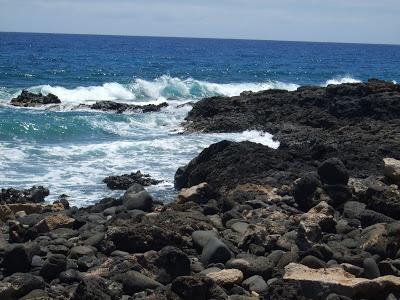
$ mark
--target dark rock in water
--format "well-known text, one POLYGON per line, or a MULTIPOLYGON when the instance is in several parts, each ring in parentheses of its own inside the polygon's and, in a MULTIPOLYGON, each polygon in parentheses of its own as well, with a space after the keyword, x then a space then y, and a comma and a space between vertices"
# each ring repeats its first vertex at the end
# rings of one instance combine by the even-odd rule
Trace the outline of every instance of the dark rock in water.
POLYGON ((49 190, 42 186, 33 186, 32 188, 23 190, 18 190, 11 188, 5 189, 1 189, 0 196, 0 202, 4 204, 5 203, 9 204, 18 203, 38 203, 43 202, 45 198, 49 195, 49 190))
POLYGON ((131 111, 140 110, 144 112, 154 112, 159 111, 163 108, 168 106, 168 103, 164 102, 160 104, 135 105, 128 104, 111 101, 99 101, 94 104, 90 105, 89 108, 95 110, 109 111, 113 111, 118 113, 122 113, 127 111, 131 111))
POLYGON ((147 289, 151 289, 162 288, 163 285, 152 279, 138 272, 134 271, 128 271, 127 273, 121 274, 116 275, 113 279, 117 281, 122 283, 125 294, 132 294, 143 291, 147 289))
POLYGON ((324 184, 335 185, 347 185, 349 179, 349 175, 347 170, 345 166, 342 161, 337 158, 332 158, 323 162, 318 169, 318 173, 321 179, 324 184))
POLYGON ((30 292, 34 290, 44 288, 44 282, 42 278, 28 273, 14 273, 0 282, 0 299, 18 299, 24 296, 30 292))
POLYGON ((55 254, 50 256, 49 256, 44 263, 44 264, 40 272, 40 275, 47 280, 50 280, 58 277, 60 273, 66 270, 67 264, 67 260, 65 256, 60 254, 55 254))
POLYGON ((29 107, 34 107, 42 105, 53 104, 59 104, 61 103, 60 99, 56 96, 50 93, 46 96, 42 95, 41 93, 37 94, 31 93, 25 90, 23 90, 21 94, 17 97, 12 99, 10 103, 14 106, 29 107))
POLYGON ((316 204, 313 199, 316 191, 319 186, 321 186, 321 183, 316 173, 309 173, 304 176, 295 183, 294 190, 294 197, 296 202, 301 209, 308 210, 316 204))
POLYGON ((162 181, 154 179, 151 178, 149 174, 144 174, 139 171, 135 172, 137 173, 126 174, 119 176, 110 176, 104 179, 103 182, 107 184, 107 187, 113 190, 126 190, 135 183, 144 186, 156 185, 162 182, 162 181))

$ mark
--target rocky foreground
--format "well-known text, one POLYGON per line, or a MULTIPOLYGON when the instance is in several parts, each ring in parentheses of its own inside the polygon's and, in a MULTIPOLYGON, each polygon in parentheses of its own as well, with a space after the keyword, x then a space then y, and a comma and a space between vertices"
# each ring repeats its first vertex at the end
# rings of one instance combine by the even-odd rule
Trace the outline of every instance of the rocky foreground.
POLYGON ((121 199, 107 198, 90 207, 80 208, 70 207, 66 195, 51 205, 43 202, 49 191, 41 186, 22 191, 12 189, 2 190, 0 194, 0 217, 2 221, 0 240, 0 299, 278 299, 400 299, 400 89, 398 85, 376 80, 361 84, 347 84, 325 88, 300 88, 297 92, 270 91, 243 94, 239 97, 205 99, 194 105, 185 126, 188 130, 217 131, 267 130, 275 134, 282 143, 277 151, 256 143, 222 141, 204 150, 186 166, 176 171, 175 184, 180 191, 173 203, 164 204, 152 198, 142 185, 157 184, 156 180, 141 172, 110 177, 104 181, 111 189, 127 189, 121 199))

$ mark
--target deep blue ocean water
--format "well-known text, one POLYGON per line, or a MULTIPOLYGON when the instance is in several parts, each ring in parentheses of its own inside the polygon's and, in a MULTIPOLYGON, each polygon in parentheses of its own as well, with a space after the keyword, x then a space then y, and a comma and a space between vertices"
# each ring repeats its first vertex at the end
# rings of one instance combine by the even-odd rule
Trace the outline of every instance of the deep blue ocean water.
POLYGON ((180 104, 215 95, 236 95, 245 90, 258 90, 276 88, 292 90, 301 85, 322 85, 363 81, 373 77, 400 82, 400 46, 382 45, 234 40, 77 35, 8 33, 0 33, 0 187, 29 187, 35 184, 48 186, 51 192, 50 201, 63 193, 70 195, 72 204, 85 205, 107 196, 118 196, 120 192, 110 192, 102 182, 103 177, 141 170, 163 180, 163 184, 149 188, 154 195, 166 201, 173 197, 173 174, 178 166, 185 164, 205 147, 222 139, 257 141, 275 147, 270 135, 257 132, 248 132, 233 134, 203 134, 181 135, 180 124, 191 107, 180 104), (140 113, 118 114, 95 112, 75 109, 79 103, 90 103, 97 100, 110 100, 142 104, 168 101, 170 106, 161 112, 145 114, 140 113), (18 95, 23 88, 33 92, 54 93, 63 101, 62 107, 53 108, 29 109, 13 108, 8 105, 10 99, 18 95))

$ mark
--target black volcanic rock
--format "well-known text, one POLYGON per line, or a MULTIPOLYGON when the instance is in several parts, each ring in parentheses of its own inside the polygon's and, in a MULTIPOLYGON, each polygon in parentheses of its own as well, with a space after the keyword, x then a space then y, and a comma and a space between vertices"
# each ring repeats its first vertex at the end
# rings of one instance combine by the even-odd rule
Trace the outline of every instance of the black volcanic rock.
POLYGON ((236 97, 216 97, 203 99, 195 104, 189 113, 184 124, 187 132, 240 132, 246 130, 258 130, 271 133, 281 144, 289 147, 294 151, 303 152, 303 156, 309 156, 319 163, 329 158, 336 157, 342 161, 352 176, 365 177, 375 174, 380 174, 383 167, 382 157, 400 158, 400 85, 378 80, 371 80, 365 83, 352 83, 337 85, 330 85, 326 88, 320 87, 302 87, 292 92, 277 90, 268 90, 255 93, 246 92, 236 97))
POLYGON ((311 157, 308 153, 303 153, 283 147, 278 150, 275 150, 263 145, 250 142, 241 142, 221 141, 205 149, 185 167, 177 170, 175 177, 175 187, 179 189, 192 186, 204 182, 208 183, 216 188, 227 187, 232 188, 236 185, 246 183, 267 184, 276 185, 278 182, 283 183, 288 183, 301 176, 300 172, 312 171, 312 164, 311 157))
POLYGON ((140 110, 143 112, 154 112, 159 111, 163 108, 168 106, 168 103, 164 102, 160 104, 135 105, 131 104, 122 103, 111 101, 97 101, 95 104, 89 105, 89 108, 95 110, 107 111, 111 111, 119 113, 122 113, 126 111, 131 111, 140 110))
POLYGON ((125 174, 118 176, 110 176, 104 179, 103 182, 107 184, 107 187, 113 190, 125 190, 135 183, 144 186, 156 185, 163 181, 154 179, 148 174, 144 174, 139 171, 137 171, 137 172, 129 174, 125 174))
POLYGON ((5 189, 1 189, 0 194, 0 203, 5 203, 9 204, 16 203, 39 203, 44 201, 45 197, 47 197, 50 193, 48 189, 42 186, 33 186, 32 188, 23 190, 19 190, 12 188, 5 189))
POLYGON ((60 104, 61 100, 56 96, 50 93, 49 94, 45 96, 40 93, 36 94, 23 90, 21 94, 15 98, 11 99, 11 105, 15 106, 28 107, 33 107, 50 104, 60 104))

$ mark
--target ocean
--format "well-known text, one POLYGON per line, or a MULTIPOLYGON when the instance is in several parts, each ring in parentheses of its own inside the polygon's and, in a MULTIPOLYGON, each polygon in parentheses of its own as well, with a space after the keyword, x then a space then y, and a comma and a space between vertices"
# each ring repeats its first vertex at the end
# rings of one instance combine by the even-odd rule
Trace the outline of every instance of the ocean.
POLYGON ((62 194, 68 194, 72 205, 85 206, 110 196, 118 197, 124 191, 110 191, 102 181, 107 176, 134 172, 140 170, 163 182, 147 189, 157 198, 169 202, 174 198, 173 177, 177 168, 187 163, 208 145, 226 139, 238 141, 249 140, 275 148, 280 145, 270 134, 254 131, 230 134, 182 134, 181 124, 191 107, 183 104, 218 95, 234 96, 248 90, 255 91, 275 88, 293 90, 302 85, 324 85, 348 82, 358 82, 373 78, 400 82, 400 45, 382 45, 296 42, 176 38, 78 35, 16 33, 0 33, 0 187, 28 188, 35 184, 49 187, 51 194, 47 199, 52 201, 62 194), (98 100, 110 100, 128 103, 141 104, 168 102, 170 106, 158 112, 148 113, 135 112, 120 114, 90 111, 76 108, 80 103, 93 103, 98 100), (38 108, 32 109, 11 107, 8 102, 19 94, 24 88, 32 92, 53 93, 64 103, 57 109, 38 108))

